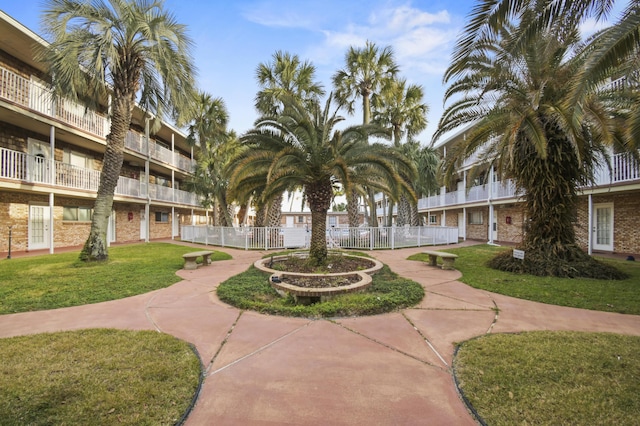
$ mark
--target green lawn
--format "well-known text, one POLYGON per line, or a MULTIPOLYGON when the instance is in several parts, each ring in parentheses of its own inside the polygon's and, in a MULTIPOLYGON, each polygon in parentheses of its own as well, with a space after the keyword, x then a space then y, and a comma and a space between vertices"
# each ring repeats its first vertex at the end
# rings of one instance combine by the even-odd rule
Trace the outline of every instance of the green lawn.
MULTIPOLYGON (((459 255, 454 267, 462 273, 461 281, 473 287, 518 298, 563 306, 638 315, 640 314, 640 262, 625 261, 601 258, 600 260, 613 265, 631 276, 625 280, 601 280, 573 278, 540 277, 503 272, 485 266, 486 262, 501 250, 511 250, 507 248, 485 245, 479 245, 460 248, 441 250, 459 255)), ((415 260, 428 261, 428 255, 417 254, 409 258, 415 260)))
MULTIPOLYGON (((181 280, 174 272, 182 268, 184 262, 182 254, 195 250, 191 247, 167 243, 149 243, 113 247, 109 248, 109 261, 105 263, 83 263, 78 260, 78 252, 0 260, 0 314, 42 310, 81 305, 118 299, 144 293, 168 286, 181 280)), ((213 261, 231 258, 225 252, 214 252, 211 257, 213 261)))
POLYGON ((185 415, 195 396, 200 383, 201 369, 200 360, 188 344, 170 336, 152 331, 129 331, 100 329, 24 336, 0 340, 0 425, 174 425, 185 415))
POLYGON ((459 347, 454 364, 455 374, 463 394, 487 425, 637 425, 640 417, 640 337, 598 333, 556 332, 530 332, 519 334, 500 334, 484 336, 464 343, 459 347))

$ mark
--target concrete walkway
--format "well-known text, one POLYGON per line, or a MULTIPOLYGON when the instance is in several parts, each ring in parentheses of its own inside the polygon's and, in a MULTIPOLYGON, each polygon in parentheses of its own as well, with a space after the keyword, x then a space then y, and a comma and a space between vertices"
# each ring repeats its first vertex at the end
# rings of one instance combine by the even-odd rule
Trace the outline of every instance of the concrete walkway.
POLYGON ((370 252, 394 271, 423 285, 428 293, 420 305, 400 312, 367 317, 314 320, 267 316, 230 307, 216 299, 215 288, 221 282, 247 268, 265 252, 225 249, 234 258, 192 271, 179 270, 182 281, 168 288, 121 300, 63 309, 0 316, 0 337, 96 327, 158 330, 193 343, 198 350, 206 369, 206 377, 197 403, 186 425, 328 425, 453 425, 476 424, 456 392, 450 370, 455 343, 488 333, 534 330, 569 330, 611 332, 640 336, 640 317, 560 307, 525 301, 474 289, 459 282, 459 272, 442 270, 405 258, 425 248, 370 252))

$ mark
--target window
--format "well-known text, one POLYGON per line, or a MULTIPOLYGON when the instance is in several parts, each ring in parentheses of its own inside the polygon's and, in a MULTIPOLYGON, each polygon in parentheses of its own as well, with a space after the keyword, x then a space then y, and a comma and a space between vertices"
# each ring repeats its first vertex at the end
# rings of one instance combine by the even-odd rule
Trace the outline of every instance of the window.
POLYGON ((474 211, 469 213, 469 215, 468 220, 469 224, 473 224, 478 225, 483 224, 483 216, 482 211, 474 211))
POLYGON ((304 216, 298 216, 298 223, 304 223, 304 216))
POLYGON ((92 209, 87 207, 63 207, 63 221, 85 221, 83 222, 91 221, 92 217, 92 209))
POLYGON ((169 213, 165 212, 156 212, 155 215, 155 221, 157 222, 168 223, 169 221, 169 213))
POLYGON ((93 169, 93 158, 85 154, 70 150, 66 149, 63 152, 63 162, 80 168, 89 169, 93 169))
POLYGON ((331 216, 328 218, 329 224, 330 226, 335 227, 337 224, 337 217, 335 216, 331 216))
POLYGON ((430 215, 429 218, 429 224, 437 224, 437 216, 435 215, 430 215))

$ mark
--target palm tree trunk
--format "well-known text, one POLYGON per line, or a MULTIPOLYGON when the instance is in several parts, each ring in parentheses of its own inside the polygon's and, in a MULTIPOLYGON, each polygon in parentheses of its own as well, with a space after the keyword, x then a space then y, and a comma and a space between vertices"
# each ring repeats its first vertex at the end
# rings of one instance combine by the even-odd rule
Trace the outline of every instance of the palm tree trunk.
POLYGON ((283 194, 281 194, 274 198, 270 203, 269 208, 267 212, 267 221, 266 225, 270 227, 279 227, 281 224, 281 214, 282 206, 283 194))
POLYGON ((254 225, 256 227, 263 227, 265 226, 266 214, 266 205, 264 202, 260 201, 257 205, 256 211, 256 215, 254 225))
POLYGON ((369 226, 376 227, 378 227, 377 212, 375 201, 375 192, 371 189, 369 188, 367 192, 368 192, 368 203, 370 207, 370 221, 369 226))
POLYGON ((327 213, 329 209, 333 195, 332 183, 328 180, 324 182, 318 182, 305 185, 305 193, 312 215, 312 225, 309 255, 309 263, 315 266, 325 265, 328 253, 327 249, 326 228, 327 213))
POLYGON ((392 200, 388 197, 386 197, 387 203, 387 225, 385 226, 391 227, 393 224, 393 212, 395 204, 393 200, 392 200))
POLYGON ((410 222, 411 226, 420 226, 420 216, 418 210, 417 204, 411 202, 410 207, 410 222))
POLYGON ((104 156, 98 191, 94 205, 90 232, 79 257, 81 261, 103 261, 108 259, 107 236, 108 219, 112 211, 114 194, 118 181, 123 161, 125 138, 130 125, 134 101, 125 95, 114 100, 110 131, 106 138, 107 147, 104 156))
POLYGON ((398 204, 397 225, 399 226, 403 226, 410 223, 410 204, 406 196, 402 195, 400 199, 398 204))
POLYGON ((359 227, 359 194, 353 189, 347 199, 347 213, 348 217, 349 227, 354 228, 359 227))

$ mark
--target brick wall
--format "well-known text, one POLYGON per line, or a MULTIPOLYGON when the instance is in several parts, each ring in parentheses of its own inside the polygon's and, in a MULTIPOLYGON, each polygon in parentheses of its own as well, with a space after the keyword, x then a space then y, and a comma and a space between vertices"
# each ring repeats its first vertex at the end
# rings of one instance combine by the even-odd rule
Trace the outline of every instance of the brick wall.
MULTIPOLYGON (((597 195, 592 196, 593 204, 608 203, 613 203, 614 229, 613 241, 614 245, 613 251, 617 253, 627 253, 640 254, 640 228, 638 223, 640 204, 640 191, 625 193, 597 195)), ((588 228, 588 197, 580 197, 578 205, 578 219, 576 225, 576 237, 579 244, 582 248, 586 250, 588 246, 589 229, 588 228)))
POLYGON ((5 148, 20 152, 28 153, 28 138, 31 138, 48 143, 49 139, 49 136, 26 130, 22 128, 11 125, 11 124, 0 121, 0 148, 5 148))
POLYGON ((488 240, 488 229, 489 211, 488 207, 484 207, 480 208, 466 209, 467 214, 466 235, 467 239, 480 240, 488 240), (481 211, 483 218, 482 224, 469 224, 469 217, 471 213, 477 211, 481 211))
POLYGON ((499 205, 494 208, 494 214, 496 217, 497 228, 498 230, 497 241, 511 243, 521 243, 524 231, 524 217, 521 206, 516 205, 508 206, 499 205), (509 218, 510 223, 508 223, 507 218, 509 218))
POLYGON ((46 79, 45 75, 37 69, 33 68, 4 51, 0 50, 0 65, 9 70, 25 78, 29 78, 33 75, 42 80, 46 79))

